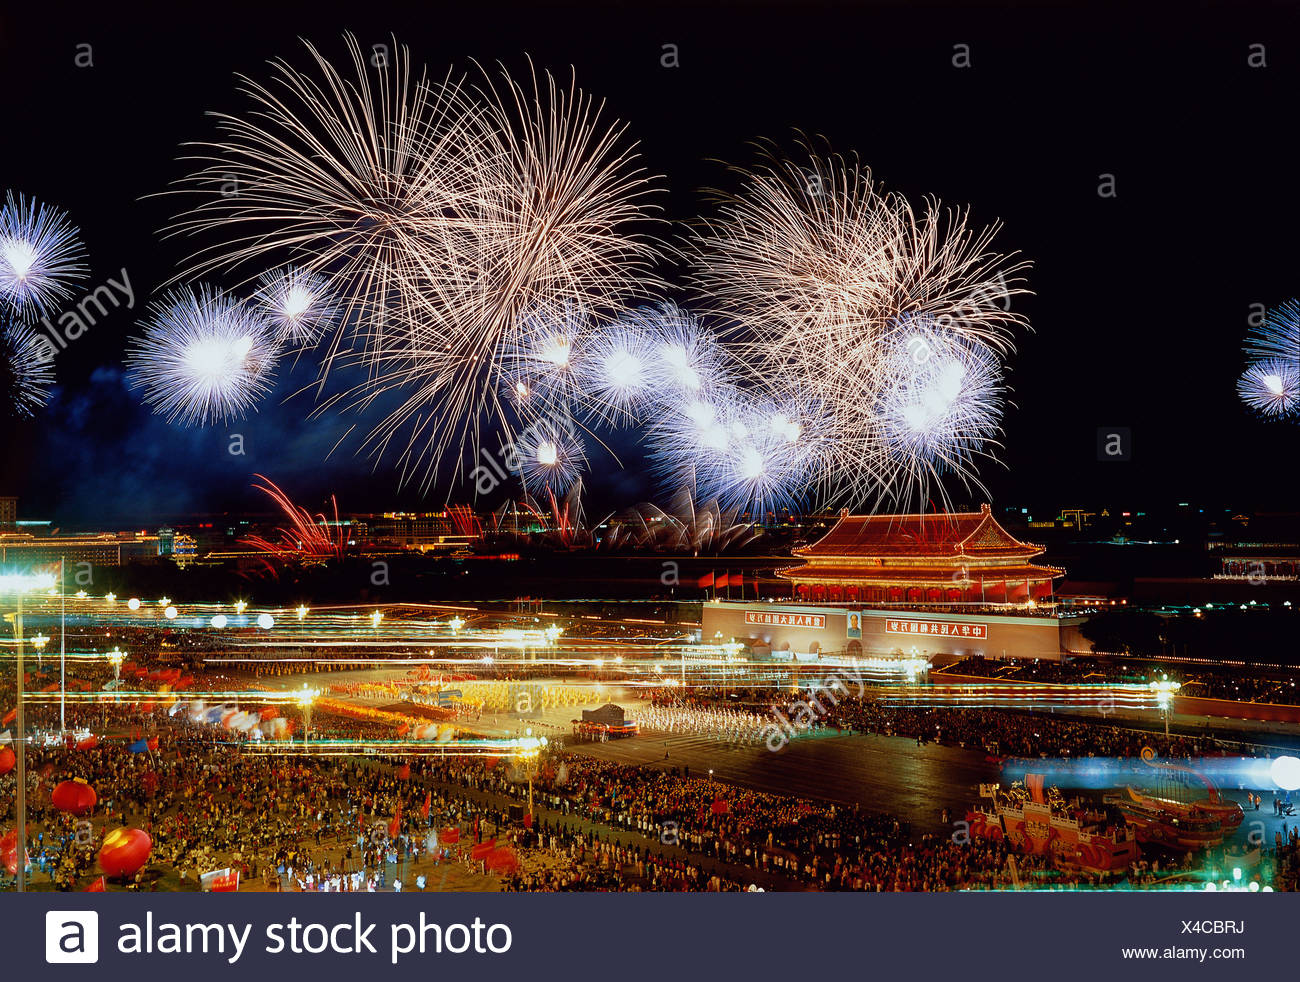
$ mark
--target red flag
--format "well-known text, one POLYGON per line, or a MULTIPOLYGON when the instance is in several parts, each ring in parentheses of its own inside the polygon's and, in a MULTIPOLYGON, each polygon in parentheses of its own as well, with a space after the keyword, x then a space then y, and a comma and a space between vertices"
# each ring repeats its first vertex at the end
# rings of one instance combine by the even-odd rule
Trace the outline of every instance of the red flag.
POLYGON ((157 751, 159 748, 159 739, 157 736, 153 736, 147 739, 147 746, 150 751, 157 751))
POLYGON ((722 575, 717 577, 715 581, 715 587, 720 588, 728 586, 729 582, 729 575, 725 573, 722 575))
POLYGON ((431 806, 431 791, 427 791, 425 801, 422 807, 422 817, 426 819, 429 817, 431 806))
POLYGON ((454 844, 458 842, 460 831, 458 827, 448 827, 441 830, 439 834, 439 841, 445 844, 454 844))
POLYGON ((391 837, 396 837, 399 833, 401 826, 402 808, 400 802, 396 810, 395 816, 389 826, 389 833, 391 837))
POLYGON ((105 892, 106 888, 105 880, 104 876, 100 876, 91 882, 82 892, 105 892))
POLYGON ((698 587, 703 588, 707 588, 714 585, 715 575, 712 571, 710 573, 700 578, 697 582, 698 587))
POLYGON ((729 812, 729 806, 728 802, 721 798, 715 798, 712 804, 711 809, 713 814, 725 814, 729 812))
POLYGON ((1045 802, 1043 790, 1044 780, 1044 775, 1039 773, 1027 773, 1025 776, 1025 782, 1027 787, 1030 791, 1032 799, 1035 803, 1041 804, 1045 802))
POLYGON ((496 847, 497 841, 495 837, 491 839, 474 845, 471 850, 471 858, 475 860, 485 859, 496 847))
POLYGON ((17 713, 16 714, 16 708, 7 713, 0 721, 0 725, 7 725, 15 721, 17 713))
POLYGON ((409 780, 411 771, 409 763, 405 763, 397 769, 396 774, 399 780, 409 780))
POLYGON ((743 586, 743 573, 730 574, 730 584, 739 587, 743 586))
POLYGON ((530 812, 524 816, 523 823, 525 827, 531 829, 533 822, 533 816, 530 812))

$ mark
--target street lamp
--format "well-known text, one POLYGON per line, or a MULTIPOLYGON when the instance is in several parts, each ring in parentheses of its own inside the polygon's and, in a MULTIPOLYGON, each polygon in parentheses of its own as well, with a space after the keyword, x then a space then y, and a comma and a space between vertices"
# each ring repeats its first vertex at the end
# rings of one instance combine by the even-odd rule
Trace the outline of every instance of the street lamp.
POLYGON ((16 644, 16 693, 15 724, 17 732, 16 805, 16 892, 26 892, 26 743, 24 697, 23 597, 25 593, 52 589, 54 582, 53 574, 0 574, 0 595, 11 594, 16 597, 16 609, 14 615, 5 615, 14 625, 16 644))
POLYGON ((1149 683, 1149 688, 1155 695, 1157 706, 1163 713, 1165 726, 1165 737, 1170 737, 1169 721, 1174 694, 1180 689, 1180 683, 1170 681, 1162 676, 1161 680, 1154 680, 1149 683))
POLYGON ((115 682, 120 680, 120 669, 125 659, 125 653, 116 647, 106 655, 110 663, 113 666, 115 682))
POLYGON ((532 737, 532 729, 528 728, 524 739, 518 742, 521 749, 520 756, 523 760, 527 769, 528 785, 528 813, 531 819, 534 813, 533 788, 533 782, 536 765, 542 748, 548 743, 547 737, 538 738, 532 737))
POLYGON ((304 720, 304 746, 308 741, 309 732, 311 725, 311 715, 313 704, 320 692, 305 685, 296 695, 296 703, 302 709, 304 720))

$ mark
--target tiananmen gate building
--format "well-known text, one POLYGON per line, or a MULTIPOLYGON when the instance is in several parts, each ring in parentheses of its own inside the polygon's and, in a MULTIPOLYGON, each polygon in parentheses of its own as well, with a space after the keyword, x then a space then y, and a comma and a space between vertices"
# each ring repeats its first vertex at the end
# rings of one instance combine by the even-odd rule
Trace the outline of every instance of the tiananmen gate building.
POLYGON ((794 553, 804 564, 779 570, 777 575, 792 581, 795 599, 816 602, 844 602, 877 605, 973 606, 1051 601, 1054 580, 1065 574, 1061 569, 1031 562, 1045 551, 1041 546, 1021 542, 1001 527, 986 504, 979 512, 861 516, 843 513, 835 526, 817 542, 794 553))
POLYGON ((943 658, 969 657, 1058 659, 1066 652, 1087 649, 1077 629, 1085 618, 1058 615, 1052 602, 1054 581, 1064 575, 1064 570, 1035 562, 1045 549, 1016 539, 999 524, 986 504, 977 512, 865 516, 842 513, 837 523, 816 542, 793 553, 800 564, 777 570, 777 575, 791 581, 793 598, 787 602, 709 601, 703 607, 701 640, 742 642, 754 657, 784 660, 820 659, 824 655, 943 658))

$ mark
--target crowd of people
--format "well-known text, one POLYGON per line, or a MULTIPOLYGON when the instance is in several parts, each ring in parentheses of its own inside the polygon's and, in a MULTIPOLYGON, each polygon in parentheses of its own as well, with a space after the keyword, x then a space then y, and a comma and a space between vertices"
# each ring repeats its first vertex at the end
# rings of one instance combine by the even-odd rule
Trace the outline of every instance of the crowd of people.
POLYGON ((760 745, 763 741, 765 729, 770 725, 772 719, 759 711, 722 705, 710 708, 700 708, 656 702, 636 713, 636 721, 642 728, 668 733, 707 736, 733 743, 760 745))
POLYGON ((1238 701, 1292 705, 1300 704, 1300 690, 1295 673, 1278 670, 1269 675, 1244 673, 1230 670, 1188 669, 1175 663, 1149 662, 1133 659, 1116 662, 1112 660, 1084 659, 1061 661, 1030 659, 992 659, 969 657, 931 673, 936 681, 945 675, 974 676, 1007 681, 1070 684, 1114 684, 1145 685, 1154 680, 1167 680, 1180 684, 1180 695, 1238 701))
MULTIPOLYGON (((68 704, 67 728, 104 734, 99 746, 82 750, 60 742, 28 747, 29 850, 35 884, 78 890, 96 873, 95 856, 107 832, 124 825, 147 830, 153 842, 150 864, 125 885, 135 889, 197 889, 200 873, 234 867, 246 888, 345 891, 436 888, 450 869, 461 870, 474 888, 549 891, 786 889, 908 891, 1008 888, 1031 882, 1085 887, 1101 878, 1053 868, 1046 857, 1018 855, 1007 843, 963 836, 961 815, 967 802, 953 802, 952 830, 919 833, 900 817, 818 799, 756 791, 662 764, 630 765, 551 748, 530 772, 537 814, 525 824, 517 811, 529 798, 530 769, 504 759, 418 754, 404 761, 289 753, 271 741, 259 746, 158 703, 68 704), (56 809, 50 794, 58 782, 77 777, 95 789, 100 800, 91 816, 78 818, 56 809), (485 841, 507 848, 510 860, 494 872, 468 858, 485 841), (158 738, 144 753, 134 749, 145 734, 158 738)), ((906 706, 845 694, 826 702, 814 726, 964 746, 998 757, 1135 757, 1147 746, 1166 758, 1211 753, 1210 738, 1160 736, 1123 727, 993 709, 906 706)), ((766 689, 670 691, 665 687, 639 716, 642 728, 759 744, 777 706, 793 694, 766 689)), ((392 739, 391 723, 365 714, 346 716, 317 711, 313 736, 360 740, 392 739)), ((1155 884, 1188 865, 1180 856, 1129 869, 1123 881, 1134 887, 1155 884)), ((1300 851, 1292 834, 1280 838, 1271 852, 1279 887, 1294 882, 1300 851)), ((28 727, 35 733, 56 730, 58 706, 43 701, 29 708, 28 727)), ((14 827, 14 777, 0 777, 0 831, 14 827)), ((546 705, 567 705, 576 686, 543 686, 546 705)), ((239 688, 240 678, 205 677, 207 687, 239 688)), ((282 708, 299 725, 298 709, 282 708)))

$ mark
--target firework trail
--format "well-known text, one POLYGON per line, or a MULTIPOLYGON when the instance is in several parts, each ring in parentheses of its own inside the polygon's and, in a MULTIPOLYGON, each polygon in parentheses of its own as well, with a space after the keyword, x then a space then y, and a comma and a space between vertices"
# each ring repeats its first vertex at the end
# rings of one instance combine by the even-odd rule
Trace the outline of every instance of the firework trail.
POLYGON ((19 416, 32 417, 49 402, 49 389, 55 384, 50 344, 47 338, 22 324, 9 324, 0 329, 0 369, 7 377, 5 387, 10 394, 10 412, 19 416))
POLYGON ((881 498, 901 501, 917 492, 916 478, 949 471, 965 482, 975 480, 969 461, 973 444, 996 432, 1000 402, 993 389, 954 400, 961 412, 944 415, 951 425, 943 439, 902 441, 881 407, 886 391, 897 384, 897 337, 923 318, 946 350, 960 341, 969 359, 982 366, 985 352, 995 365, 1011 350, 1012 336, 1027 323, 1009 308, 1011 299, 1024 291, 1018 278, 1027 265, 991 250, 997 226, 976 230, 963 210, 946 210, 932 199, 918 212, 902 195, 881 192, 857 160, 819 155, 808 148, 806 160, 786 160, 772 153, 754 169, 737 169, 744 187, 736 194, 719 196, 718 217, 705 223, 687 247, 695 262, 694 282, 716 314, 736 325, 729 335, 744 364, 753 368, 752 385, 771 392, 794 391, 810 401, 828 429, 828 439, 819 442, 815 482, 823 499, 856 506, 881 498))
POLYGON ((150 305, 151 318, 142 324, 144 334, 130 342, 127 355, 128 383, 143 390, 143 400, 168 421, 191 425, 242 418, 272 389, 273 373, 280 349, 271 323, 256 310, 228 295, 205 286, 171 291, 150 305))
POLYGON ((199 146, 199 168, 180 188, 199 200, 170 230, 175 234, 216 233, 217 241, 198 249, 184 275, 280 265, 285 256, 298 268, 330 277, 342 314, 320 351, 323 378, 338 358, 366 366, 367 382, 337 400, 363 412, 389 392, 402 394, 397 409, 372 427, 362 446, 377 458, 393 453, 403 481, 417 480, 427 489, 445 458, 466 459, 484 429, 513 432, 502 389, 517 382, 518 357, 534 318, 568 308, 607 318, 637 297, 652 295, 656 245, 635 228, 650 217, 651 184, 624 143, 624 127, 601 121, 601 107, 572 84, 563 89, 551 75, 533 73, 527 85, 481 68, 477 85, 449 77, 437 82, 412 68, 408 49, 398 46, 391 66, 372 70, 358 41, 347 35, 352 71, 339 71, 312 45, 313 72, 304 73, 275 61, 275 89, 245 79, 253 110, 242 116, 221 116, 222 141, 199 146))
POLYGON ((248 537, 241 542, 257 549, 268 558, 282 562, 290 560, 302 560, 319 561, 344 559, 348 532, 339 520, 336 500, 331 496, 333 515, 332 521, 322 513, 314 515, 293 503, 283 491, 268 478, 260 474, 255 474, 256 479, 265 483, 252 485, 272 499, 286 518, 287 526, 276 528, 280 538, 273 541, 261 536, 248 537))
POLYGON ((58 302, 73 297, 68 283, 85 278, 84 249, 78 237, 78 231, 63 212, 38 203, 34 200, 8 191, 4 207, 0 211, 0 297, 18 318, 25 321, 38 319, 52 311, 58 302))

